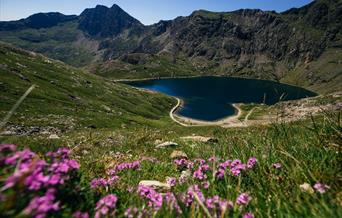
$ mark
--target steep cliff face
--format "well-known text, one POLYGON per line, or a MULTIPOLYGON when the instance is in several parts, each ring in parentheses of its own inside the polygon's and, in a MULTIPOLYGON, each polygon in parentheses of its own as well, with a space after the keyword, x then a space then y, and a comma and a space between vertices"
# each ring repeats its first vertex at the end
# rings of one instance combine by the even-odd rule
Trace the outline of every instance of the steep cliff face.
MULTIPOLYGON (((153 25, 145 26, 116 5, 110 8, 103 6, 85 10, 80 16, 67 16, 55 13, 33 15, 29 18, 18 21, 0 23, 0 32, 1 40, 5 41, 58 58, 65 61, 68 53, 68 48, 74 51, 72 57, 68 63, 80 66, 91 66, 94 72, 109 76, 130 77, 133 72, 141 77, 160 75, 166 75, 157 71, 166 71, 167 75, 214 74, 281 80, 286 77, 288 73, 300 67, 307 69, 311 62, 318 61, 323 54, 341 52, 342 44, 342 0, 317 0, 304 7, 291 9, 282 13, 267 11, 243 9, 231 12, 219 13, 201 10, 193 12, 190 16, 177 18, 169 21, 161 21, 153 25), (56 50, 54 46, 63 44, 63 49, 56 50)), ((313 79, 317 73, 311 73, 313 79)), ((337 61, 337 68, 341 62, 337 61)))

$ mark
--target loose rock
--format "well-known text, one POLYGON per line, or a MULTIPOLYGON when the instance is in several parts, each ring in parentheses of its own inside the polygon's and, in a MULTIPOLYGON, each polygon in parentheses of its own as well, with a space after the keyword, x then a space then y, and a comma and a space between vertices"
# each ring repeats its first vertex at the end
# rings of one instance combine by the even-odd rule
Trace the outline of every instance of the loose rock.
POLYGON ((303 192, 310 193, 308 194, 313 194, 314 192, 314 190, 311 185, 307 183, 304 183, 300 185, 300 190, 303 192))
POLYGON ((156 147, 156 148, 160 148, 171 147, 178 146, 178 144, 174 142, 165 142, 160 144, 159 143, 156 147))
POLYGON ((139 182, 139 186, 140 185, 156 188, 167 189, 171 189, 171 186, 168 184, 153 180, 143 180, 139 182))
POLYGON ((54 134, 51 135, 47 138, 52 139, 59 139, 60 137, 58 135, 54 134))
POLYGON ((186 140, 190 140, 198 142, 209 143, 218 143, 218 139, 210 137, 198 136, 187 136, 185 137, 181 137, 181 139, 186 140))
POLYGON ((186 153, 182 151, 181 151, 176 150, 172 152, 170 156, 172 159, 183 158, 187 159, 188 157, 186 153))

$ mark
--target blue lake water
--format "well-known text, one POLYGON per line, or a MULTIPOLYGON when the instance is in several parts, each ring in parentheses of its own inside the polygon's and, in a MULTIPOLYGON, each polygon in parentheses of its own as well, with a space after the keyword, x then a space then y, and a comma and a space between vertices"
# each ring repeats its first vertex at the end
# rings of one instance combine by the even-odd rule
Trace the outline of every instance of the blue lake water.
POLYGON ((226 117, 234 115, 236 111, 232 104, 235 103, 264 103, 268 105, 272 105, 282 100, 292 100, 315 96, 317 94, 302 88, 279 83, 270 81, 224 77, 196 77, 194 78, 160 79, 129 82, 127 84, 137 87, 160 92, 168 95, 177 97, 183 100, 184 104, 177 112, 179 115, 195 119, 207 121, 214 121, 226 117))

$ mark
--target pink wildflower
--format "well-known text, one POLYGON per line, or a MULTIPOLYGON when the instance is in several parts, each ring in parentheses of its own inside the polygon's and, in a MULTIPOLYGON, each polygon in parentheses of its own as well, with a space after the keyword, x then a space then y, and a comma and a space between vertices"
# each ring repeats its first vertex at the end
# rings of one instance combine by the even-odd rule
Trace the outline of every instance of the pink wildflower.
POLYGON ((314 186, 314 189, 320 193, 322 194, 325 193, 329 188, 330 190, 330 186, 320 183, 316 183, 314 186))
POLYGON ((215 156, 211 157, 207 160, 210 162, 215 162, 219 161, 220 158, 219 158, 215 156))
POLYGON ((177 167, 187 167, 188 161, 187 160, 183 158, 184 159, 177 159, 173 162, 175 163, 177 167))
POLYGON ((24 209, 24 213, 28 215, 32 215, 34 217, 38 217, 42 218, 46 217, 47 213, 51 212, 52 211, 57 211, 59 208, 59 203, 54 202, 55 198, 55 194, 56 190, 54 189, 49 189, 45 194, 44 196, 38 197, 34 197, 30 202, 28 206, 24 209))
POLYGON ((95 188, 103 186, 101 187, 103 187, 108 185, 107 180, 106 180, 102 178, 96 178, 92 180, 90 186, 91 184, 91 188, 95 189, 95 188))
POLYGON ((167 192, 165 195, 165 201, 167 205, 171 211, 175 210, 177 213, 178 214, 182 214, 182 211, 180 207, 174 194, 170 192, 167 192))
POLYGON ((131 218, 136 217, 136 215, 138 212, 138 208, 134 207, 135 208, 127 208, 124 214, 126 216, 124 217, 131 218))
POLYGON ((200 201, 204 202, 205 200, 205 198, 203 194, 200 190, 198 186, 199 185, 193 185, 195 186, 190 186, 188 189, 186 196, 184 200, 185 201, 184 203, 188 206, 189 206, 193 203, 194 199, 194 193, 196 193, 200 201))
POLYGON ((170 184, 170 187, 174 187, 176 185, 177 179, 173 177, 168 177, 166 182, 169 186, 170 184))
POLYGON ((249 158, 249 160, 247 162, 247 167, 248 169, 252 169, 257 162, 257 158, 253 157, 249 158))
POLYGON ((236 201, 237 204, 240 205, 246 205, 250 202, 252 198, 250 197, 248 193, 243 193, 239 195, 236 201))
POLYGON ((238 165, 242 164, 241 160, 237 159, 231 162, 231 168, 233 168, 238 165))
POLYGON ((231 160, 227 160, 224 162, 219 164, 219 167, 225 170, 228 168, 226 167, 228 167, 231 165, 232 161, 231 160))
POLYGON ((224 178, 225 173, 224 169, 220 169, 222 168, 218 169, 215 173, 215 178, 216 176, 219 180, 220 179, 224 178))
POLYGON ((1 144, 0 147, 0 153, 9 152, 14 152, 16 149, 16 145, 12 144, 1 144))
POLYGON ((78 211, 73 214, 73 218, 89 218, 89 214, 86 212, 82 213, 81 211, 78 211))
POLYGON ((204 181, 202 184, 204 189, 208 189, 210 185, 209 181, 204 181))
POLYGON ((281 169, 282 168, 282 164, 280 163, 275 163, 271 166, 275 169, 281 169))
POLYGON ((200 170, 202 169, 200 169, 196 170, 193 174, 193 178, 200 180, 203 180, 207 178, 207 176, 200 170))
POLYGON ((139 185, 138 188, 138 192, 140 196, 148 199, 149 201, 149 206, 154 208, 155 210, 159 210, 162 206, 163 202, 163 198, 161 194, 155 191, 153 188, 141 185, 139 185))
POLYGON ((109 216, 113 213, 116 207, 116 204, 118 199, 116 195, 112 194, 110 194, 99 200, 96 205, 95 211, 95 218, 97 218, 109 216))
POLYGON ((254 214, 252 213, 245 213, 243 216, 243 218, 254 218, 254 214))

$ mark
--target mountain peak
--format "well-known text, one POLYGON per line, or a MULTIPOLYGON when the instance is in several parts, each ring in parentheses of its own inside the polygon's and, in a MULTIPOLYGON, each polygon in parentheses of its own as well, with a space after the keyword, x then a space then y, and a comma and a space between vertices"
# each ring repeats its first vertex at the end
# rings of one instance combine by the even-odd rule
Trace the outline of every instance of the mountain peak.
POLYGON ((107 37, 115 36, 119 34, 124 30, 133 27, 143 27, 143 25, 137 20, 131 16, 118 6, 115 4, 110 8, 102 5, 98 5, 94 8, 90 9, 87 9, 81 13, 79 23, 79 28, 87 33, 92 36, 107 37))
MULTIPOLYGON (((103 5, 96 5, 95 9, 109 9, 107 6, 103 5)), ((86 10, 87 10, 87 9, 86 8, 86 10)))
POLYGON ((114 9, 119 9, 123 10, 119 5, 115 4, 113 4, 111 8, 114 9))

